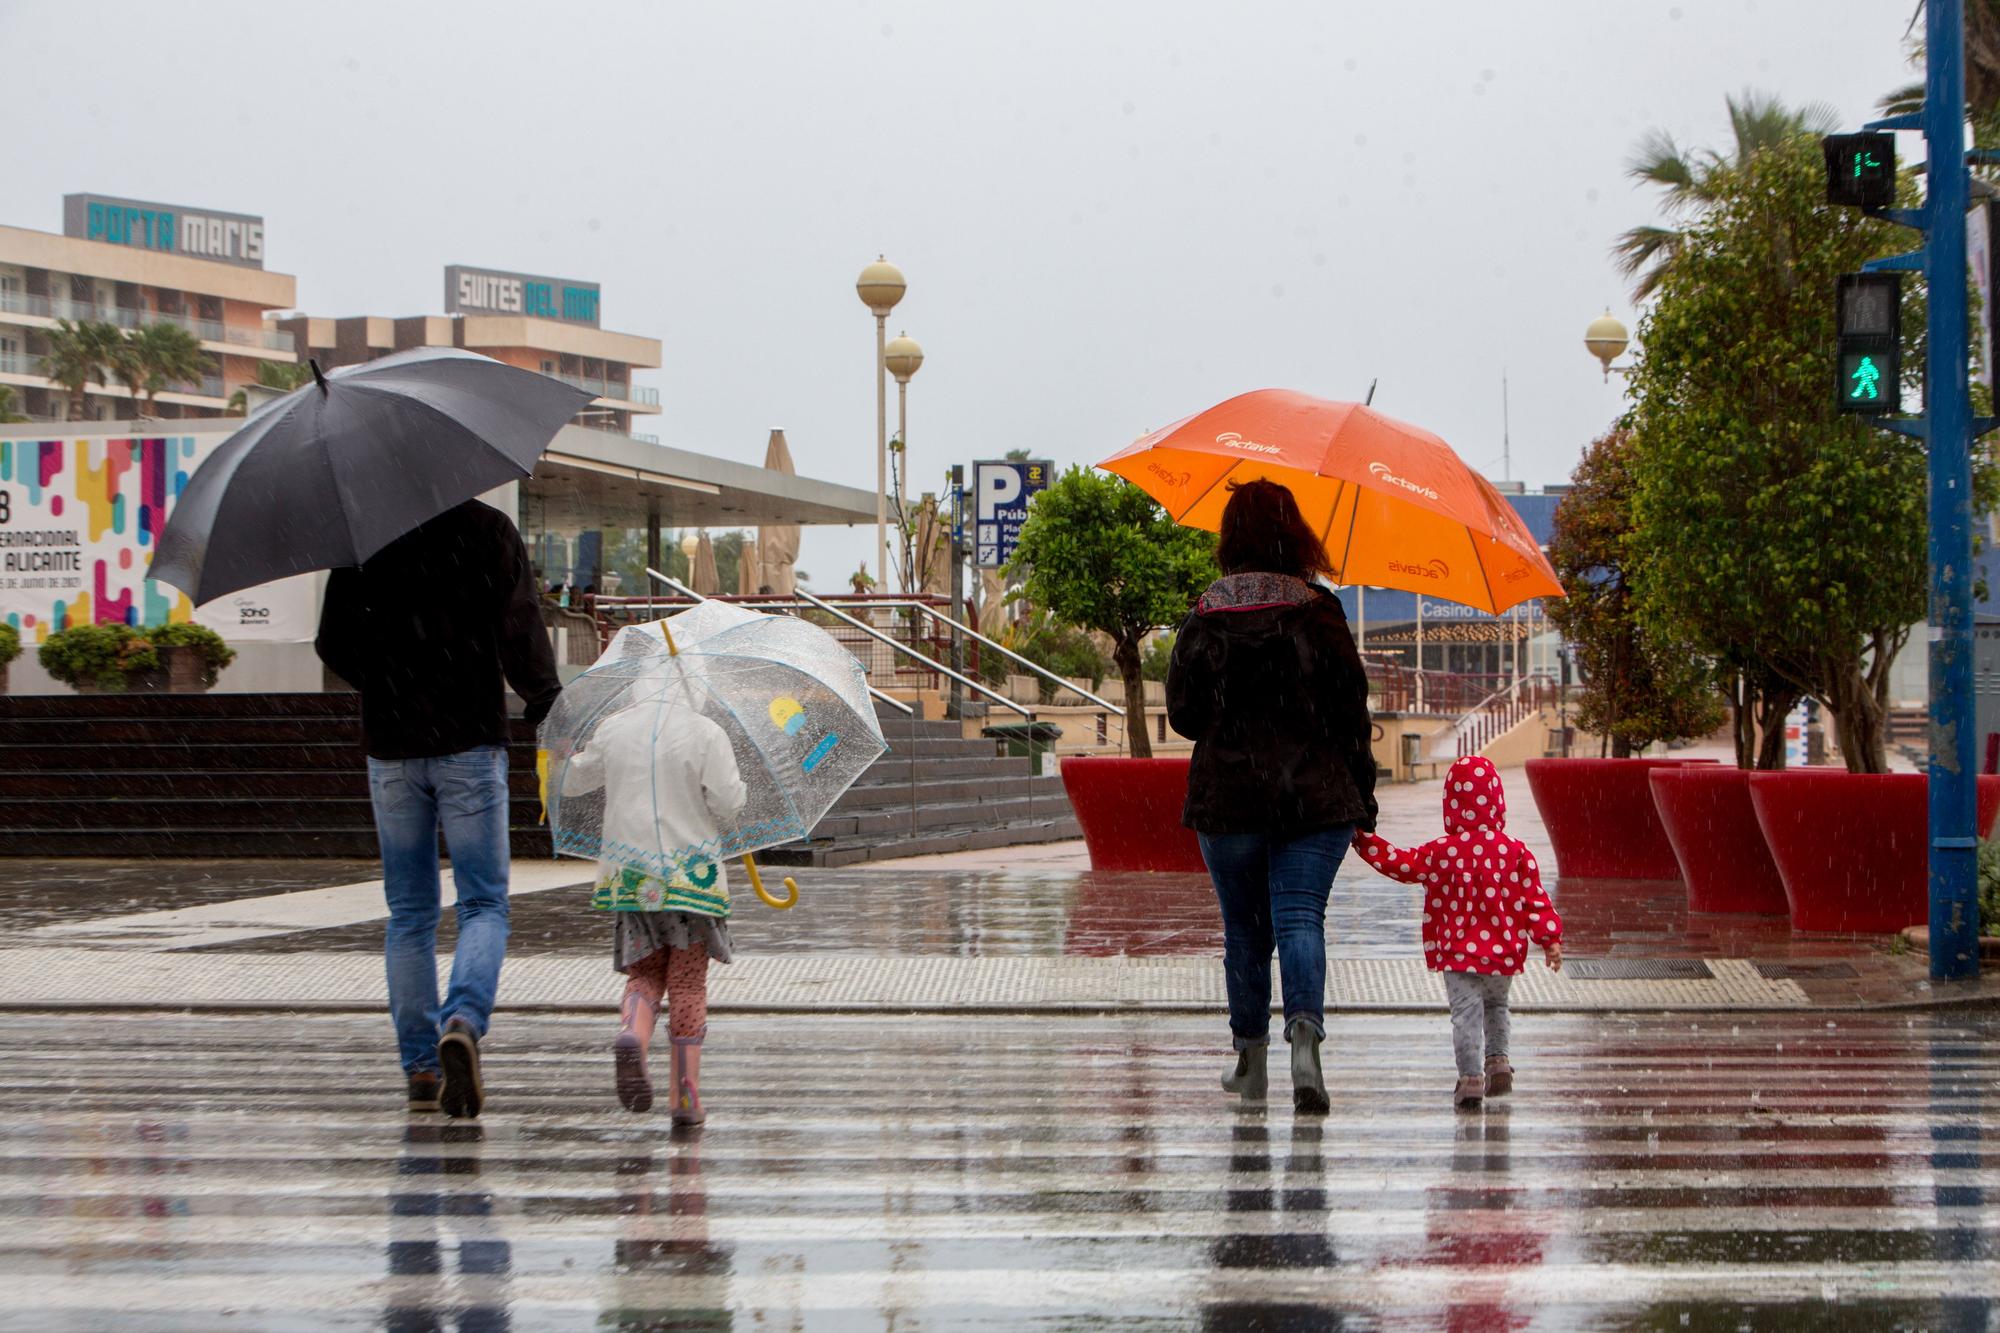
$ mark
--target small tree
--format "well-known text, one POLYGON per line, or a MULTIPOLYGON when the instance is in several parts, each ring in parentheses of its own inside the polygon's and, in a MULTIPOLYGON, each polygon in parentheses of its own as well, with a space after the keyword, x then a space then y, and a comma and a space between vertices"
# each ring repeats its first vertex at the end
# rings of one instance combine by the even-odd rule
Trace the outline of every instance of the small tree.
POLYGON ((17 423, 26 421, 27 417, 19 412, 19 398, 15 389, 8 385, 0 385, 0 423, 17 423))
POLYGON ((1009 572, 1020 575, 1025 596, 1060 621, 1101 632, 1113 641, 1113 663, 1124 682, 1127 740, 1133 757, 1151 757, 1145 719, 1142 642, 1151 629, 1179 622, 1197 596, 1217 577, 1213 534, 1179 526, 1143 491, 1123 479, 1074 467, 1033 499, 1009 572))
POLYGON ((56 328, 43 335, 48 348, 39 365, 42 375, 63 388, 68 394, 70 420, 82 420, 86 411, 86 389, 89 384, 105 384, 109 377, 109 368, 123 341, 122 330, 109 322, 59 319, 56 328))
POLYGON ((1567 596, 1547 602, 1548 618, 1575 647, 1584 690, 1578 725, 1607 737, 1614 757, 1627 757, 1657 741, 1685 739, 1708 734, 1722 721, 1723 711, 1712 665, 1681 640, 1664 639, 1637 620, 1628 569, 1633 495, 1631 431, 1619 427, 1593 442, 1572 477, 1573 488, 1557 507, 1550 557, 1567 596))

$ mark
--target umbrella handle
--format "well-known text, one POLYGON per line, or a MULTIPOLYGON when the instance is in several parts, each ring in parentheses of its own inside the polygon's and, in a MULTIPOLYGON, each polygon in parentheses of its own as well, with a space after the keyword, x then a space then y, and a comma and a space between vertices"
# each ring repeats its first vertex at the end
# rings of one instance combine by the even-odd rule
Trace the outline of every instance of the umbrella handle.
POLYGON ((789 892, 789 897, 781 900, 770 894, 764 887, 760 873, 752 856, 746 853, 743 858, 743 863, 755 893, 765 904, 776 910, 787 910, 796 905, 799 897, 798 887, 794 879, 788 876, 781 881, 789 892))

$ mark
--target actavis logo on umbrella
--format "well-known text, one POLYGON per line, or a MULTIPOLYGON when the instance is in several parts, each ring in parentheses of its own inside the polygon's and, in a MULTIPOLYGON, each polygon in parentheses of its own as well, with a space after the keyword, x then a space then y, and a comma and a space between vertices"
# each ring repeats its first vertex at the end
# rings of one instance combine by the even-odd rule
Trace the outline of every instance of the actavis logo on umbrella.
POLYGON ((1235 432, 1225 432, 1215 436, 1217 444, 1250 452, 1276 456, 1283 454, 1280 447, 1246 439, 1235 432))
POLYGON ((1370 473, 1388 484, 1396 486, 1434 501, 1441 499, 1439 493, 1431 487, 1425 486, 1395 474, 1388 466, 1378 461, 1372 461, 1369 465, 1370 473))

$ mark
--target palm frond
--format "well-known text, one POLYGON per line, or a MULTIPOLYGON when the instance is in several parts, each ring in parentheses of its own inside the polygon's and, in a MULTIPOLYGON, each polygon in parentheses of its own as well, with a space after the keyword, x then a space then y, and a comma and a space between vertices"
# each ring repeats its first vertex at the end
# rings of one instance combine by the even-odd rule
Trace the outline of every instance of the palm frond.
POLYGON ((1643 134, 1626 163, 1626 174, 1637 181, 1663 187, 1673 196, 1693 193, 1699 184, 1698 170, 1692 158, 1666 130, 1652 129, 1643 134))
POLYGON ((1896 90, 1883 97, 1878 104, 1878 109, 1886 116, 1910 114, 1920 111, 1925 101, 1926 90, 1924 83, 1918 82, 1896 90))
POLYGON ((1621 274, 1636 279, 1633 290, 1635 300, 1643 301, 1654 292, 1670 270, 1683 242, 1683 234, 1675 230, 1652 226, 1639 226, 1626 231, 1617 239, 1610 252, 1621 274))

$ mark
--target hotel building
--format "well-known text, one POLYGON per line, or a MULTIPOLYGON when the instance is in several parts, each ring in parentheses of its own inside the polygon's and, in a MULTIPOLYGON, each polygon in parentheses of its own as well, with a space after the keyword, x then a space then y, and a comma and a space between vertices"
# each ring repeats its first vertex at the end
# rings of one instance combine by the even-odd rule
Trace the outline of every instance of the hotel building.
MULTIPOLYGON (((70 414, 70 393, 40 373, 48 335, 60 319, 107 322, 129 331, 165 321, 194 332, 211 359, 211 370, 195 382, 172 385, 156 397, 155 415, 167 418, 221 416, 234 390, 255 379, 259 361, 295 362, 298 358, 291 334, 265 325, 266 312, 290 309, 296 300, 294 276, 264 270, 262 218, 91 195, 66 196, 62 234, 0 226, 0 382, 16 390, 16 411, 35 420, 65 420, 70 414)), ((87 385, 84 418, 90 420, 124 419, 135 415, 130 390, 117 382, 87 385)))

